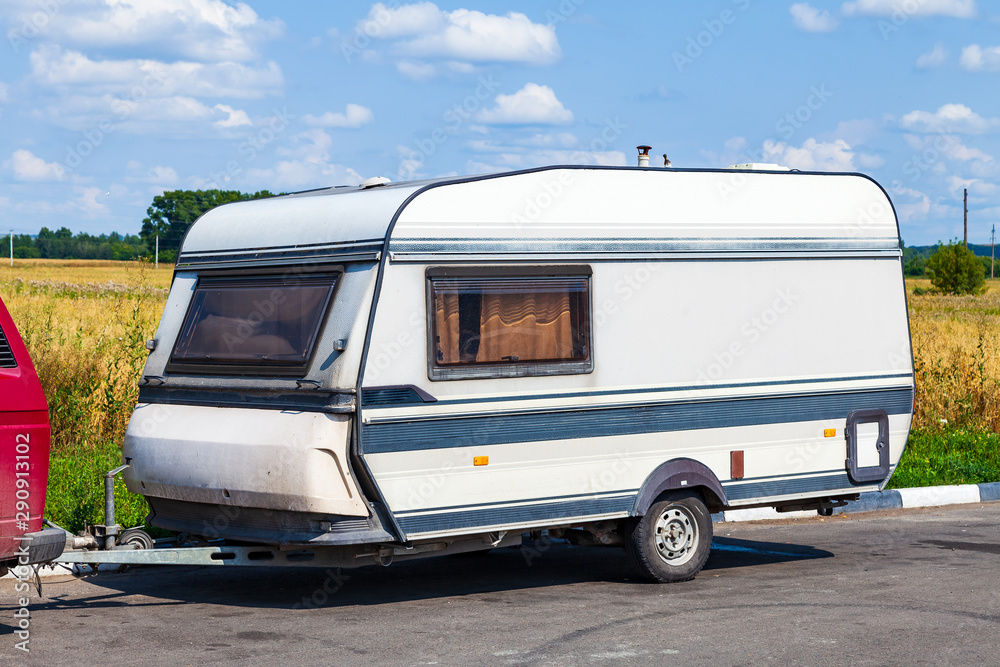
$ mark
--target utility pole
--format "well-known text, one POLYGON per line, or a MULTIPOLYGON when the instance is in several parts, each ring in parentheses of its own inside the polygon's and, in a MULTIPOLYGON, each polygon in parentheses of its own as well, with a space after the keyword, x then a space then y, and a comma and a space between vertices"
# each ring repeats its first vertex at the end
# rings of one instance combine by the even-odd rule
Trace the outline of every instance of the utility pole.
POLYGON ((10 232, 10 266, 13 267, 13 233, 11 229, 10 232))
POLYGON ((967 197, 967 189, 964 189, 964 202, 963 206, 964 210, 964 243, 966 250, 968 247, 968 243, 967 222, 968 218, 967 197))
POLYGON ((995 223, 992 228, 991 237, 991 280, 995 277, 994 269, 995 271, 995 223))
POLYGON ((158 268, 158 233, 155 237, 155 261, 154 268, 158 268))

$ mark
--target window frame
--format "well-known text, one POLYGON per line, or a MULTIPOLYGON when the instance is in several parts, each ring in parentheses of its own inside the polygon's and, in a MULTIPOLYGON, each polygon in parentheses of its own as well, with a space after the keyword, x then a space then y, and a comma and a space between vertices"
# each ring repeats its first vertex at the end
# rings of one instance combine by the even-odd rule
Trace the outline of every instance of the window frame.
POLYGON ((182 375, 206 375, 232 377, 244 377, 248 376, 267 377, 301 378, 306 375, 325 331, 328 316, 333 309, 344 272, 344 266, 317 265, 306 268, 269 267, 253 270, 229 270, 199 274, 170 351, 170 355, 164 367, 164 372, 182 375), (195 296, 200 288, 208 284, 225 281, 236 285, 253 286, 256 281, 290 281, 294 279, 316 280, 330 277, 332 289, 320 315, 315 333, 303 362, 294 364, 258 362, 252 363, 174 362, 174 354, 178 341, 184 330, 195 304, 195 296))
POLYGON ((594 371, 593 272, 589 265, 560 265, 556 266, 463 266, 429 267, 425 273, 426 319, 426 353, 428 378, 432 381, 447 381, 473 379, 492 379, 563 375, 589 374, 594 371), (574 278, 585 277, 587 284, 585 302, 587 310, 586 317, 587 326, 586 337, 588 356, 585 360, 530 362, 512 362, 501 364, 456 365, 444 367, 436 365, 436 347, 435 343, 437 320, 433 283, 435 279, 488 278, 574 278))

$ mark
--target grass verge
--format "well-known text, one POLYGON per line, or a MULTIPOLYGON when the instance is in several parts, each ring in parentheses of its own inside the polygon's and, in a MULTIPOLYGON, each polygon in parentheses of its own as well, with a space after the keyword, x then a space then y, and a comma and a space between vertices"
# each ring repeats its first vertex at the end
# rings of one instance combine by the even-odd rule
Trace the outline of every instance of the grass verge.
POLYGON ((898 467, 888 487, 893 489, 942 485, 1000 482, 1000 434, 982 431, 962 430, 937 430, 913 429, 898 467))
MULTIPOLYGON (((121 445, 113 440, 91 446, 64 447, 52 452, 50 459, 50 468, 46 502, 46 518, 74 533, 82 530, 85 524, 104 523, 104 473, 121 465, 121 445)), ((146 500, 141 496, 128 492, 119 474, 115 485, 116 507, 116 522, 123 527, 134 527, 142 525, 149 510, 146 500)))

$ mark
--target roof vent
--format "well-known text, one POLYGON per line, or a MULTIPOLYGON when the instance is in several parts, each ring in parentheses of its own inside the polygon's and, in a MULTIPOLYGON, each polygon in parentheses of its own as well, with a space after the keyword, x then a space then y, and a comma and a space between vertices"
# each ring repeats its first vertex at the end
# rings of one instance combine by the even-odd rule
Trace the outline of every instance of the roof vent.
POLYGON ((358 187, 364 189, 385 185, 391 182, 389 178, 378 176, 363 180, 358 187))
POLYGON ((731 169, 761 171, 792 171, 789 167, 771 163, 759 163, 754 162, 750 163, 743 163, 731 165, 726 168, 731 169))
POLYGON ((637 146, 638 154, 638 167, 649 167, 649 151, 651 150, 651 146, 645 145, 637 146))

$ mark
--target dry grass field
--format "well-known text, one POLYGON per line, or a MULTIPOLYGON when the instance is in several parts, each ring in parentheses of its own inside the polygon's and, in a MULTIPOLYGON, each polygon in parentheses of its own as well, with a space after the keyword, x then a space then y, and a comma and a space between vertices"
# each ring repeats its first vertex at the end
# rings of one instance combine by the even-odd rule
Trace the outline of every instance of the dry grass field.
MULTIPOLYGON (((129 415, 137 397, 137 383, 146 355, 143 342, 152 336, 164 304, 172 274, 171 266, 154 269, 150 265, 132 262, 15 260, 15 267, 0 266, 0 296, 8 308, 30 352, 48 398, 53 434, 47 517, 74 531, 102 517, 101 474, 120 464, 120 448, 129 415)), ((122 486, 119 499, 121 523, 140 524, 147 511, 144 499, 127 493, 122 486)))
POLYGON ((928 280, 908 281, 910 320, 917 380, 917 409, 915 425, 924 430, 946 426, 982 430, 1000 434, 1000 280, 988 280, 986 293, 975 296, 913 295, 914 287, 931 288, 928 280))
MULTIPOLYGON (((41 377, 50 404, 53 433, 53 449, 48 506, 49 517, 74 531, 102 517, 101 474, 119 464, 121 442, 137 393, 137 384, 146 355, 143 342, 152 336, 164 304, 173 268, 132 262, 15 260, 15 267, 0 266, 0 295, 17 323, 41 377)), ((986 294, 966 297, 911 294, 915 287, 929 288, 929 281, 908 281, 910 314, 917 379, 917 409, 913 436, 893 484, 905 486, 938 483, 1000 481, 1000 394, 1000 280, 989 281, 986 294)), ((122 490, 118 500, 122 523, 137 525, 146 513, 145 501, 122 490)))

